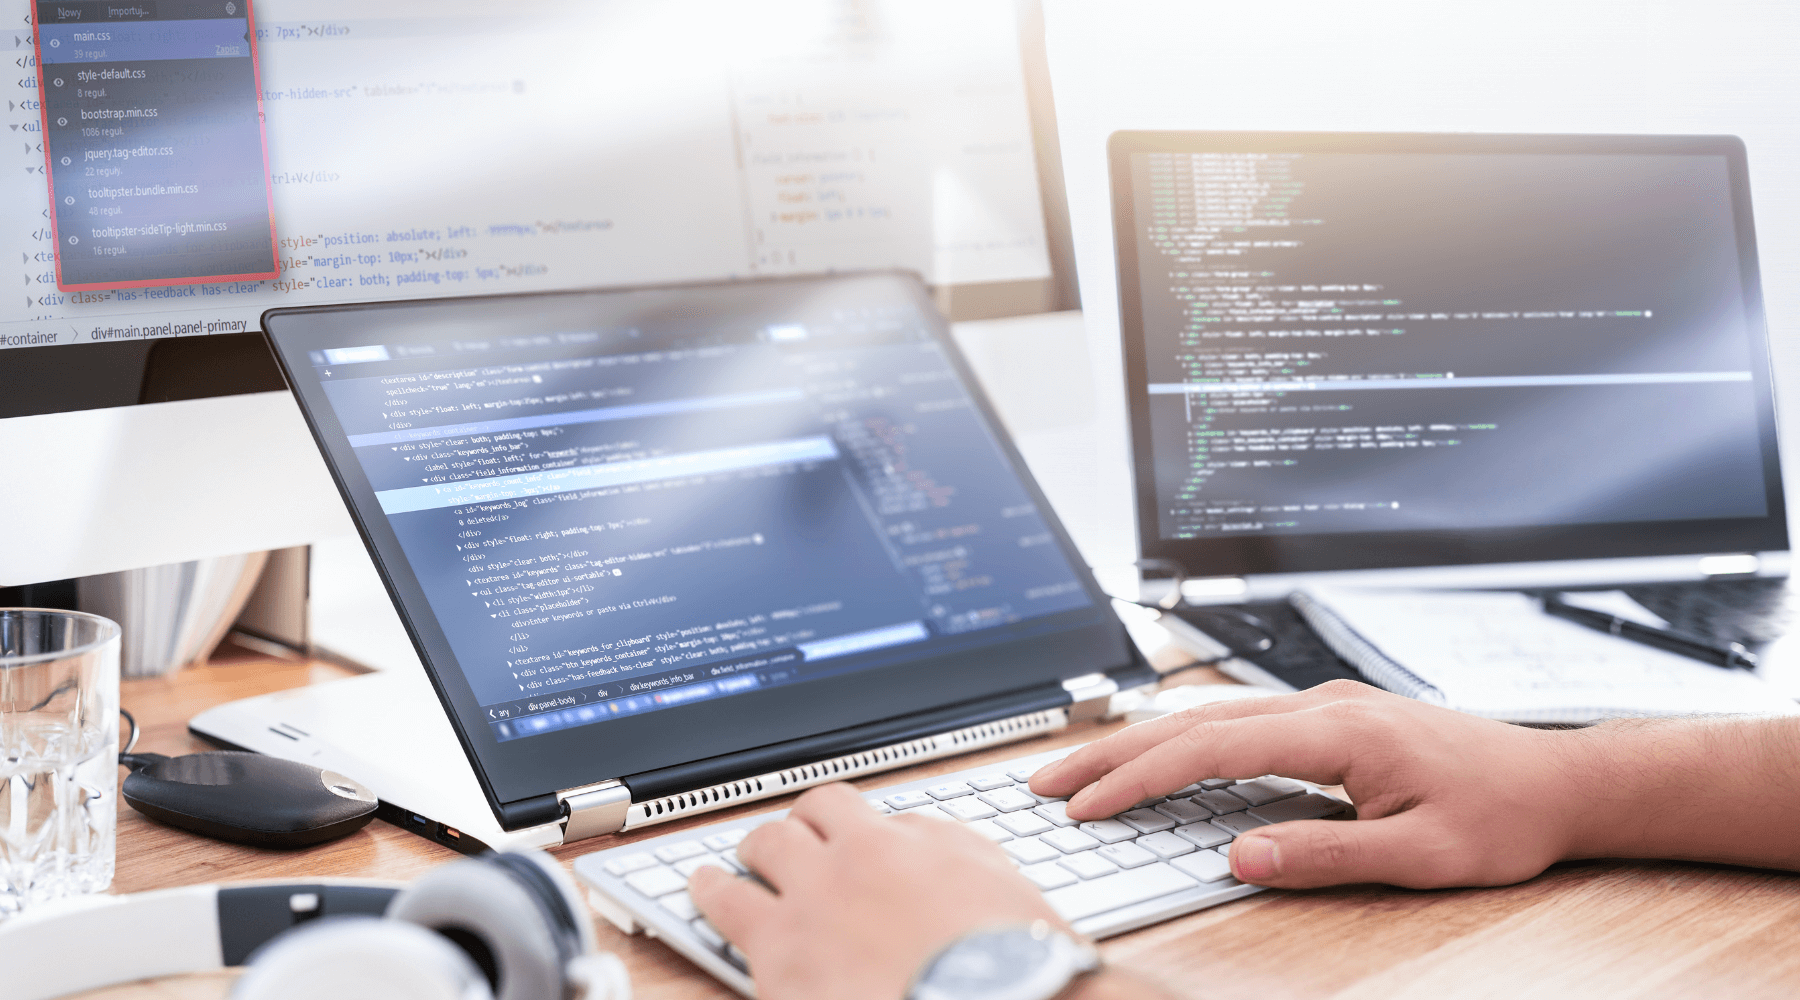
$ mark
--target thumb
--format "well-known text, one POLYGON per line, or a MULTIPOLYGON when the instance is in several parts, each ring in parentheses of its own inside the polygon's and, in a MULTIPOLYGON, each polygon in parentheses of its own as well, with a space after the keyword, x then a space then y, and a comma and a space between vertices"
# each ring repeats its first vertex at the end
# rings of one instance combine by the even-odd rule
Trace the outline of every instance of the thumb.
POLYGON ((1327 820, 1290 821, 1258 828, 1239 836, 1230 847, 1230 862, 1234 876, 1243 882, 1281 888, 1308 888, 1355 883, 1380 883, 1415 888, 1446 885, 1437 862, 1445 847, 1442 836, 1428 832, 1429 821, 1410 811, 1374 820, 1331 821, 1327 820))

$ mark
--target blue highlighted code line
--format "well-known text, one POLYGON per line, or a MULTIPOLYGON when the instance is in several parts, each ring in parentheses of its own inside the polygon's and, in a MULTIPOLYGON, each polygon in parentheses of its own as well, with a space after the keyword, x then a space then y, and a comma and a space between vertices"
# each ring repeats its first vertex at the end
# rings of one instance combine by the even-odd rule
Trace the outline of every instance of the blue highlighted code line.
POLYGON ((825 435, 782 441, 484 479, 380 491, 375 495, 387 515, 469 504, 523 498, 666 479, 714 474, 788 463, 835 460, 840 456, 832 440, 825 435))

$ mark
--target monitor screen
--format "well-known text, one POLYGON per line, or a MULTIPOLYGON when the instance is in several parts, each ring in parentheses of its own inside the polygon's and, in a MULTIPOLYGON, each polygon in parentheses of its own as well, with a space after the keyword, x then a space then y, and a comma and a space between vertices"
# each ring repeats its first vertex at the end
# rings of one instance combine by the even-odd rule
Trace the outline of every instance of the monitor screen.
MULTIPOLYGON (((921 273, 931 285, 990 290, 1002 300, 1036 303, 1051 279, 1018 13, 1013 5, 921 0, 847 5, 836 0, 625 2, 621 0, 175 0, 162 4, 12 2, 23 28, 12 122, 22 159, 5 181, 15 224, 1 243, 21 259, 22 291, 0 307, 0 348, 133 345, 30 363, 29 395, 0 402, 0 417, 160 400, 156 387, 97 371, 156 367, 146 351, 161 339, 252 333, 267 308, 897 267, 921 273), (33 34, 47 61, 36 66, 33 34)), ((221 392, 271 388, 222 368, 210 374, 221 392)))
POLYGON ((1114 177, 1143 548, 1209 575, 1776 549, 1787 547, 1743 148, 1732 139, 1570 137, 1122 134, 1114 139, 1114 177))
POLYGON ((269 314, 269 333, 377 557, 475 751, 499 762, 581 746, 616 770, 562 786, 724 752, 1002 691, 1128 662, 1121 627, 976 393, 919 284, 892 274, 269 314), (644 738, 678 724, 682 742, 644 738))

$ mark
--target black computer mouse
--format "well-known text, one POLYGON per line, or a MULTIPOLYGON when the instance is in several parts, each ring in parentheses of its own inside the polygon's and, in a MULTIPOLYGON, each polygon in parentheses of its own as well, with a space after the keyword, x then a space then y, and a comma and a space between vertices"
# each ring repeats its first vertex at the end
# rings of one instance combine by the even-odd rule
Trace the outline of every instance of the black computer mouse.
POLYGON ((262 847, 300 847, 335 839, 360 829, 373 818, 378 804, 375 794, 363 785, 340 774, 299 763, 247 752, 217 751, 174 757, 144 753, 121 755, 121 763, 133 769, 123 782, 122 797, 134 808, 155 821, 218 839, 262 847))

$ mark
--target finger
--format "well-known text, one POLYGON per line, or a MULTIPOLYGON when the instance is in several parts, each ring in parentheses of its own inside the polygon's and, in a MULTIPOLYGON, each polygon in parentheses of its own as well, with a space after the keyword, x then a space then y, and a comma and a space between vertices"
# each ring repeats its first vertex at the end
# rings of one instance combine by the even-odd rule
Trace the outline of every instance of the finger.
POLYGON ((1256 829, 1237 838, 1231 845, 1230 858, 1233 873, 1240 881, 1281 888, 1305 888, 1358 883, 1381 883, 1412 888, 1431 888, 1459 883, 1455 865, 1455 843, 1446 843, 1427 813, 1415 810, 1375 820, 1338 821, 1316 820, 1286 822, 1256 829))
MULTIPOLYGON (((1197 707, 1128 727, 1118 733, 1095 742, 1058 761, 1039 769, 1029 782, 1033 791, 1043 795, 1067 796, 1155 746, 1173 738, 1193 726, 1241 718, 1288 713, 1347 698, 1361 698, 1380 693, 1377 689, 1355 682, 1331 682, 1298 693, 1261 698, 1248 698, 1197 707)), ((1238 776, 1196 773, 1195 778, 1238 776)))
POLYGON ((805 823, 823 840, 828 841, 848 830, 878 821, 882 817, 847 783, 833 783, 807 791, 796 800, 789 817, 805 823))
POLYGON ((778 900, 769 890, 751 880, 738 878, 714 866, 706 866, 697 870, 689 881, 690 896, 695 905, 706 918, 727 940, 744 948, 757 927, 770 925, 778 900))
POLYGON ((1274 773, 1325 784, 1339 783, 1360 741, 1349 737, 1360 720, 1346 720, 1351 711, 1332 703, 1295 712, 1196 724, 1119 766, 1073 796, 1066 810, 1071 818, 1086 820, 1115 815, 1146 799, 1167 794, 1192 782, 1195 776, 1243 777, 1274 773))
POLYGON ((818 868, 817 859, 824 846, 818 835, 804 821, 784 819, 758 826, 737 846, 738 858, 751 870, 765 881, 778 893, 791 884, 795 872, 818 868))

